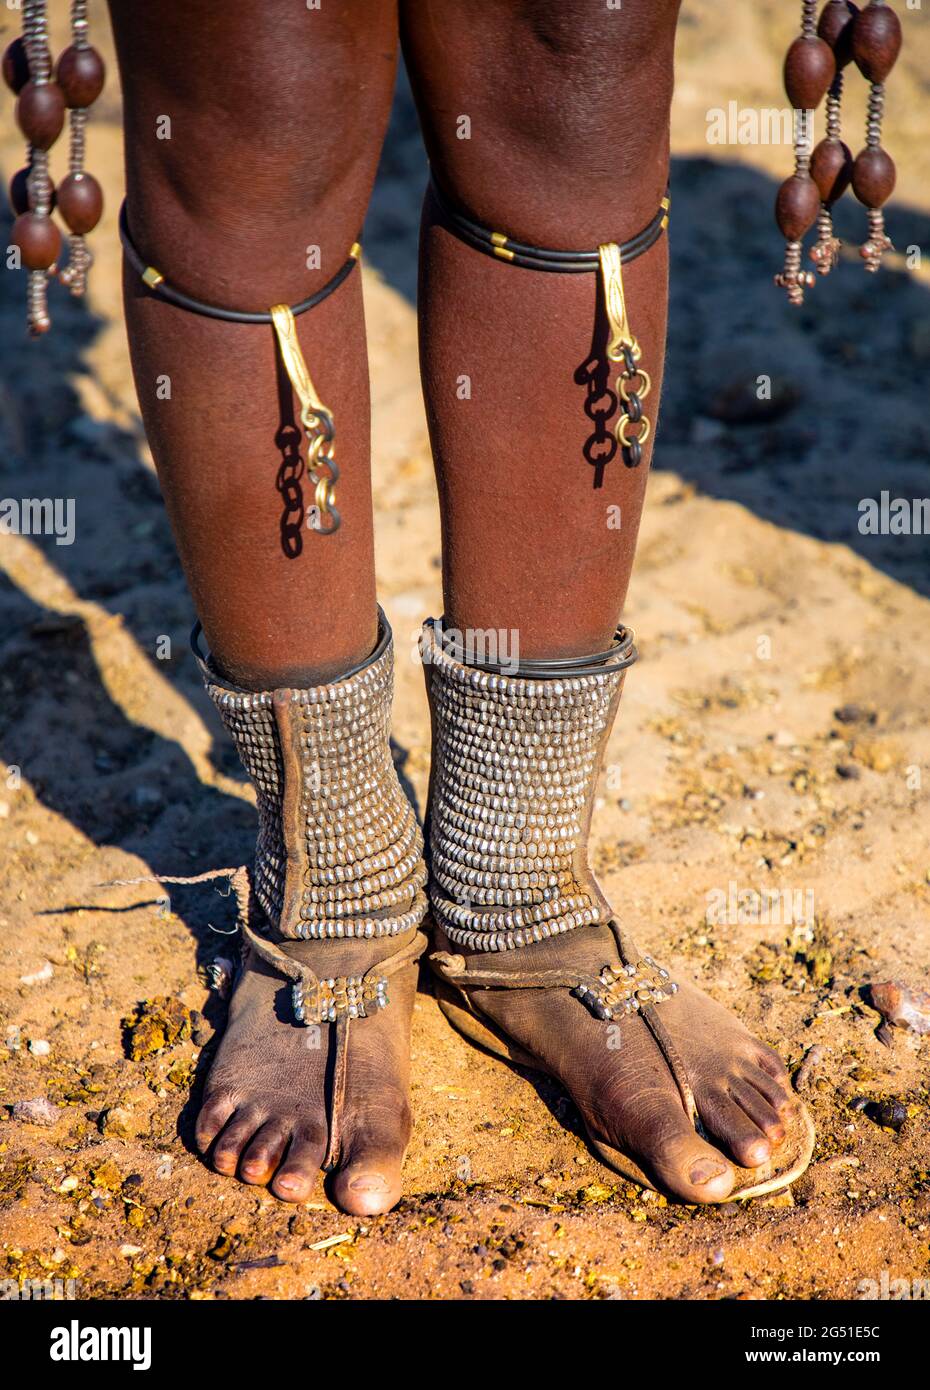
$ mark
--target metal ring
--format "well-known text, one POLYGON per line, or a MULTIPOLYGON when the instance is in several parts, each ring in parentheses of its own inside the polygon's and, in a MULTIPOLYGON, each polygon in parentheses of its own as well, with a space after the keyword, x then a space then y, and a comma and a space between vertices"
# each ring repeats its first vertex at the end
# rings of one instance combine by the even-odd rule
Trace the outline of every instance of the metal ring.
POLYGON ((637 422, 633 422, 628 415, 624 414, 620 419, 615 430, 615 436, 622 447, 629 448, 635 442, 642 448, 650 436, 651 428, 651 422, 645 415, 637 422), (626 432, 627 426, 634 423, 642 426, 642 433, 634 439, 628 438, 626 432))

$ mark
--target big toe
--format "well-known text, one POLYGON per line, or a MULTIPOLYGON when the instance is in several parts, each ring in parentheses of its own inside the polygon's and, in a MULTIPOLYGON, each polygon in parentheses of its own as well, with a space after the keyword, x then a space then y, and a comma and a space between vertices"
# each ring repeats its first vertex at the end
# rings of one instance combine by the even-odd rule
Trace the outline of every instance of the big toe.
POLYGON ((662 1188, 689 1203, 716 1203, 726 1200, 732 1190, 736 1176, 734 1168, 720 1152, 699 1136, 682 1107, 674 1101, 661 1111, 633 1144, 635 1155, 645 1169, 653 1174, 662 1188))
POLYGON ((359 1216, 371 1216, 389 1211, 400 1199, 402 1188, 401 1170, 409 1132, 409 1122, 402 1113, 367 1120, 361 1117, 354 1124, 339 1167, 332 1180, 332 1200, 346 1213, 359 1216))

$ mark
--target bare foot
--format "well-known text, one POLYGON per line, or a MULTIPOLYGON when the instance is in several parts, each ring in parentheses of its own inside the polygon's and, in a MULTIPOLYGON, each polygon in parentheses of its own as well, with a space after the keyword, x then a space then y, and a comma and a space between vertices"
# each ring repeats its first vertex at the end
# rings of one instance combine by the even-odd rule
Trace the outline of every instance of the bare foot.
MULTIPOLYGON (((349 1023, 345 1092, 337 1133, 333 1136, 332 1097, 336 1025, 305 1026, 293 1021, 289 983, 251 952, 230 1003, 228 1023, 211 1070, 196 1125, 196 1143, 204 1155, 211 1149, 216 1172, 253 1184, 266 1185, 284 1201, 302 1202, 310 1197, 332 1142, 335 1146, 332 1198, 342 1210, 355 1215, 372 1215, 389 1210, 401 1195, 401 1167, 411 1128, 409 1097, 409 1036, 417 978, 416 963, 398 971, 389 981, 389 1006, 349 1023)), ((359 975, 397 950, 404 937, 370 941, 287 942, 288 953, 324 977, 359 975)))
MULTIPOLYGON (((748 1169, 764 1164, 784 1141, 787 1119, 798 1104, 782 1061, 772 1049, 755 1039, 735 1017, 694 986, 679 982, 679 991, 656 1007, 686 1066, 706 1139, 697 1133, 684 1108, 670 1069, 645 1022, 634 1013, 609 1027, 566 989, 471 989, 471 1003, 561 1082, 578 1106, 592 1137, 630 1156, 666 1190, 690 1203, 720 1202, 731 1192, 736 1176, 731 1160, 748 1169)), ((588 926, 517 950, 467 956, 471 968, 522 971, 569 967, 597 976, 605 964, 617 964, 617 947, 609 928, 588 926)), ((462 954, 440 936, 441 950, 462 954)))

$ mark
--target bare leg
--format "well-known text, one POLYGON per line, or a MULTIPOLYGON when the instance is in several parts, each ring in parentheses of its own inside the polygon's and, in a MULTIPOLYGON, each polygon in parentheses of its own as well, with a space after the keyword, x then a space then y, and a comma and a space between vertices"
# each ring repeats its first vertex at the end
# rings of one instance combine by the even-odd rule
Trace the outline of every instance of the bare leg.
MULTIPOLYGON (((510 266, 472 249, 444 228, 428 201, 424 216, 421 283, 422 369, 442 507, 445 613, 454 629, 517 629, 523 659, 603 651, 621 612, 633 559, 650 449, 637 469, 616 457, 604 467, 601 487, 583 449, 592 429, 578 369, 591 355, 597 288, 595 275, 551 274, 510 266), (608 525, 610 507, 619 508, 621 528, 608 525), (468 395, 455 389, 463 374, 472 381, 468 395)), ((666 188, 676 0, 630 0, 615 10, 574 0, 532 5, 515 0, 478 0, 467 8, 444 0, 411 0, 402 6, 403 41, 439 185, 475 219, 534 246, 581 249, 628 239, 650 221, 666 188), (470 138, 460 139, 462 115, 470 120, 470 138)), ((746 1167, 764 1162, 781 1140, 790 1087, 781 1061, 705 995, 687 985, 662 1014, 692 1077, 709 1144, 694 1131, 652 1037, 635 1019, 621 1051, 605 1048, 603 1027, 565 991, 485 990, 480 1007, 507 1033, 563 1080, 597 1137, 639 1158, 667 1188, 690 1201, 721 1200, 734 1184, 728 1155, 746 1167)), ((623 271, 630 317, 653 381, 648 414, 655 420, 664 350, 667 298, 665 238, 623 271)), ((534 970, 567 965, 596 973, 616 953, 605 927, 590 926, 493 956, 495 969, 534 970)))
MULTIPOLYGON (((393 0, 330 0, 318 11, 300 5, 269 7, 258 0, 154 0, 145 6, 111 5, 124 91, 130 229, 141 255, 188 295, 223 306, 254 311, 300 301, 333 277, 361 229, 390 106, 396 60, 396 11, 393 0), (319 269, 307 264, 311 246, 320 248, 319 269)), ((150 297, 127 270, 126 311, 138 395, 184 569, 217 666, 229 681, 253 690, 323 682, 368 656, 375 644, 376 618, 369 463, 369 398, 360 276, 356 271, 330 298, 298 319, 300 339, 317 390, 336 418, 342 528, 328 537, 307 529, 282 492, 282 464, 299 446, 289 388, 281 385, 271 326, 239 326, 187 313, 150 297)), ((314 1186, 327 1143, 327 1046, 310 1048, 306 1031, 275 1015, 281 979, 252 961, 238 984, 197 1125, 197 1141, 220 1172, 271 1185, 282 1198, 304 1201, 314 1186)), ((400 1033, 371 1018, 348 1075, 338 1200, 350 1211, 373 1212, 394 1204, 410 1124, 407 1097, 408 1043, 413 983, 397 985, 393 1007, 409 1025, 400 1033)), ((364 970, 379 957, 323 941, 329 974, 364 970)), ((303 478, 303 507, 312 503, 312 486, 303 478)))
MULTIPOLYGON (((128 207, 132 233, 142 257, 193 297, 227 307, 266 311, 273 303, 298 303, 333 277, 361 229, 389 109, 395 66, 395 11, 390 0, 372 6, 341 0, 314 11, 295 5, 273 16, 256 0, 236 0, 219 11, 206 0, 159 0, 142 8, 113 4, 112 13, 125 96, 128 207)), ((132 271, 126 271, 126 313, 139 400, 185 572, 212 651, 228 677, 257 688, 332 675, 369 653, 376 637, 369 455, 369 398, 360 276, 355 272, 328 300, 298 319, 300 339, 318 391, 336 417, 342 528, 327 538, 300 526, 298 511, 286 509, 278 474, 295 430, 286 391, 275 391, 276 359, 272 328, 224 323, 180 311, 146 294, 132 271)), ((312 486, 303 479, 304 510, 312 502, 312 486)))

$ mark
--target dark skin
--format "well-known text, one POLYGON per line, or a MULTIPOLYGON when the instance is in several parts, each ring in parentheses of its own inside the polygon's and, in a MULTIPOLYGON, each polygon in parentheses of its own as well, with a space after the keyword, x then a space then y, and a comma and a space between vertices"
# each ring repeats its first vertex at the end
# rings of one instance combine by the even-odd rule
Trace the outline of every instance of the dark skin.
MULTIPOLYGON (((666 187, 676 0, 627 0, 619 11, 585 0, 408 1, 330 0, 318 11, 280 6, 271 24, 258 0, 236 0, 218 10, 204 0, 155 0, 143 8, 111 5, 126 99, 129 207, 139 250, 182 288, 201 298, 252 309, 301 299, 332 276, 361 226, 389 111, 399 26, 433 168, 447 194, 479 221, 539 246, 586 248, 630 237, 650 220, 666 187), (156 116, 172 117, 172 140, 153 138, 156 116), (307 270, 306 246, 321 246, 322 268, 307 270), (471 119, 470 139, 457 138, 462 114, 471 119)), ((517 629, 524 658, 603 650, 621 613, 632 565, 652 440, 638 469, 614 457, 599 474, 583 453, 592 429, 582 371, 598 345, 595 275, 549 275, 504 265, 464 245, 444 229, 430 200, 424 210, 420 290, 421 364, 442 509, 444 610, 453 627, 517 629), (466 374, 471 398, 460 400, 455 384, 466 374)), ((281 545, 281 497, 275 486, 281 413, 270 329, 232 326, 180 313, 127 286, 127 317, 140 402, 188 582, 216 661, 232 680, 254 689, 328 679, 372 649, 375 608, 365 347, 359 279, 357 275, 300 322, 301 341, 319 391, 337 420, 342 530, 324 541, 307 531, 301 554, 288 558, 281 545), (172 400, 156 400, 152 382, 169 373, 172 400)), ((647 1030, 632 1029, 621 1051, 605 1049, 602 1031, 565 992, 497 994, 481 1006, 562 1078, 597 1136, 638 1158, 668 1189, 690 1201, 719 1201, 733 1184, 731 1158, 747 1167, 764 1161, 780 1143, 791 1090, 781 1060, 717 1005, 689 986, 668 1006, 668 1021, 693 1077, 707 1140, 695 1134, 647 1030)), ((198 1143, 219 1171, 299 1201, 311 1195, 326 1144, 325 1050, 306 1049, 301 1030, 274 1017, 276 979, 251 966, 238 986, 197 1126, 198 1143)), ((332 1194, 345 1210, 367 1215, 395 1204, 409 1128, 408 1050, 379 1046, 376 1018, 348 1078, 345 1149, 332 1194)), ((653 381, 647 412, 655 425, 665 341, 667 242, 664 238, 623 272, 631 318, 653 381)), ((497 957, 503 967, 538 969, 548 956, 598 969, 605 947, 596 928, 497 957)), ((319 973, 340 973, 331 945, 305 945, 319 973)), ((394 1001, 409 1021, 412 989, 394 1001)))

